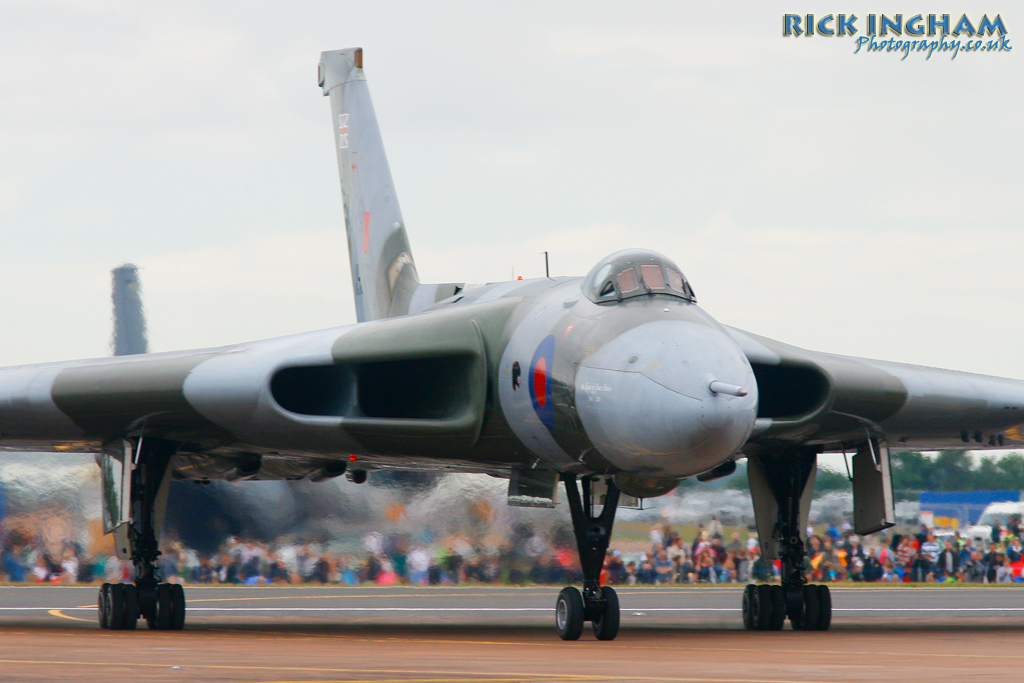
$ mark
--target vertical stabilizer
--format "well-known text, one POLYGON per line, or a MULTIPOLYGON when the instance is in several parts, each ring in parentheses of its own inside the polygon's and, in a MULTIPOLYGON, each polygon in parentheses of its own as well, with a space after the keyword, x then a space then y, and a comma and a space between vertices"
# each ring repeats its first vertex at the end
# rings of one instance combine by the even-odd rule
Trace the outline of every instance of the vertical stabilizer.
POLYGON ((324 95, 330 97, 332 117, 343 199, 357 315, 360 322, 407 314, 409 310, 409 302, 419 283, 362 66, 362 48, 322 52, 318 76, 324 95))

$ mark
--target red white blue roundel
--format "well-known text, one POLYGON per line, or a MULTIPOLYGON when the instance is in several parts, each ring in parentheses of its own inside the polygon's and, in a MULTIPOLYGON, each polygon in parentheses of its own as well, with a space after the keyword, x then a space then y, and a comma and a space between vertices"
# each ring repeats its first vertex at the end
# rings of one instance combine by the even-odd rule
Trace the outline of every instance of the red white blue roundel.
POLYGON ((532 404, 539 419, 549 430, 554 428, 554 418, 551 391, 551 381, 550 373, 553 362, 555 339, 553 335, 549 335, 539 344, 531 361, 527 378, 532 404))

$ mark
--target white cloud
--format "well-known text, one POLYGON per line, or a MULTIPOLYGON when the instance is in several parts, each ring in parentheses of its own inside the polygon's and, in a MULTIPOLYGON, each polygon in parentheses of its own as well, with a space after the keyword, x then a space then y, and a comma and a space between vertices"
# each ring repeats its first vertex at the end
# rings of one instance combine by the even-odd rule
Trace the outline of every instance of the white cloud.
MULTIPOLYGON (((954 61, 852 54, 852 43, 836 39, 784 40, 780 17, 795 7, 764 2, 722 20, 721 7, 652 3, 629 7, 613 2, 545 3, 524 1, 513 7, 456 2, 309 3, 289 8, 248 3, 149 5, 114 2, 6 3, 0 10, 6 40, 0 42, 0 204, 0 284, 7 323, 0 335, 0 353, 8 363, 103 355, 109 339, 109 268, 125 260, 141 265, 154 349, 220 344, 350 322, 353 317, 327 106, 312 78, 320 50, 359 44, 366 48, 367 71, 420 272, 431 281, 485 281, 543 274, 543 250, 551 251, 552 274, 581 274, 605 254, 630 246, 653 247, 675 258, 692 280, 703 305, 720 320, 808 347, 1024 377, 1016 341, 1024 329, 1016 313, 1021 284, 1014 258, 1021 246, 1024 135, 1016 121, 1024 93, 1015 56, 963 55, 954 61)), ((876 11, 857 2, 848 11, 876 11)))
POLYGON ((17 206, 21 200, 21 182, 13 178, 0 178, 0 212, 17 206))
POLYGON ((235 243, 215 245, 195 251, 165 253, 147 262, 141 272, 152 350, 170 350, 222 345, 291 334, 355 322, 347 252, 341 230, 296 230, 261 236, 235 243))

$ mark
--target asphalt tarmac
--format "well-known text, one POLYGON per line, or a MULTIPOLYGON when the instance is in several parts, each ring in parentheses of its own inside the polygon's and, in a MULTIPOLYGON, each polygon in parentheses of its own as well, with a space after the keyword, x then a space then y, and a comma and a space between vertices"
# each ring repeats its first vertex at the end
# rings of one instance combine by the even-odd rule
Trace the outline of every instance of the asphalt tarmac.
POLYGON ((791 681, 946 680, 1024 680, 1024 587, 926 588, 890 587, 834 588, 834 619, 830 632, 750 632, 742 630, 739 587, 621 588, 622 630, 614 642, 597 642, 588 628, 579 642, 560 642, 553 628, 553 607, 558 587, 500 588, 472 586, 457 588, 189 587, 187 627, 182 632, 136 631, 99 630, 95 615, 96 587, 58 586, 0 587, 0 681, 382 681, 429 683, 591 681, 672 681, 786 683, 791 681))

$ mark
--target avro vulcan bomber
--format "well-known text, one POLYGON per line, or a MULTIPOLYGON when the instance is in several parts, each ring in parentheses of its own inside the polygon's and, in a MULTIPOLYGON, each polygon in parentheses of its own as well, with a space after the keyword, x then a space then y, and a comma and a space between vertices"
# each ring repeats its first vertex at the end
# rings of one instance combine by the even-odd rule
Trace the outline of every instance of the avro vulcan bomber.
POLYGON ((722 325, 700 307, 682 268, 665 255, 641 249, 619 250, 600 261, 583 277, 542 278, 469 287, 459 283, 420 283, 365 80, 361 48, 322 53, 318 84, 330 99, 358 320, 358 324, 221 348, 0 368, 0 449, 96 453, 102 471, 104 520, 120 555, 135 565, 135 583, 102 586, 99 623, 107 629, 131 629, 144 617, 152 629, 181 629, 185 621, 185 592, 159 579, 158 539, 169 480, 329 479, 347 473, 358 482, 373 468, 479 472, 509 478, 509 504, 551 506, 561 484, 568 499, 584 577, 583 590, 568 586, 558 595, 555 613, 559 636, 576 640, 590 621, 598 639, 611 640, 619 630, 618 598, 598 580, 620 500, 665 495, 687 477, 723 477, 746 457, 763 557, 782 559, 782 585, 750 585, 743 594, 743 622, 748 629, 781 629, 787 617, 795 630, 828 630, 832 609, 827 586, 807 585, 804 572, 804 534, 819 453, 852 452, 856 533, 867 534, 894 525, 889 449, 1002 448, 1024 433, 1024 382, 936 369, 811 352, 722 325))

